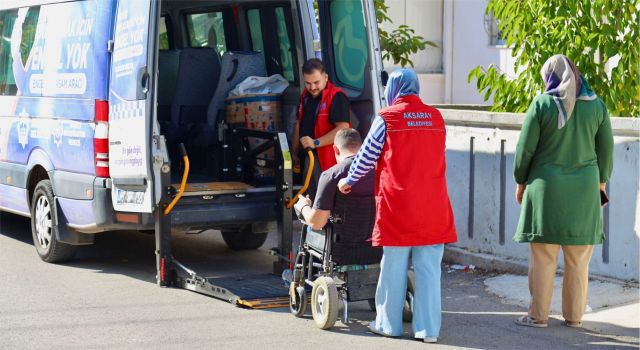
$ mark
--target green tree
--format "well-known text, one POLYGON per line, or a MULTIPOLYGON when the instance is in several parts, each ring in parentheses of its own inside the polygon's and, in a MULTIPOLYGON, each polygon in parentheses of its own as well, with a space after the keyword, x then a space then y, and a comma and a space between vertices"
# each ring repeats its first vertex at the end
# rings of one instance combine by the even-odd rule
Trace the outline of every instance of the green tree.
POLYGON ((485 101, 493 95, 494 103, 492 111, 524 112, 535 95, 542 92, 544 87, 540 73, 541 68, 546 59, 555 54, 564 54, 573 60, 592 88, 604 101, 611 115, 640 117, 640 2, 636 0, 577 0, 573 1, 557 0, 489 0, 486 14, 493 14, 507 46, 512 49, 517 77, 511 80, 495 66, 491 65, 486 69, 480 66, 471 71, 468 78, 469 83, 475 78, 478 91, 483 92, 485 101), (619 59, 617 66, 608 74, 604 66, 614 57, 619 59))
POLYGON ((409 56, 423 50, 428 46, 437 47, 435 43, 424 40, 423 36, 415 35, 415 30, 406 25, 402 25, 390 32, 383 30, 379 25, 385 22, 393 23, 387 15, 388 7, 383 0, 374 0, 374 6, 376 13, 376 17, 378 25, 378 32, 383 55, 383 59, 392 60, 394 64, 398 64, 403 67, 408 66, 413 67, 413 63, 409 58, 409 56))

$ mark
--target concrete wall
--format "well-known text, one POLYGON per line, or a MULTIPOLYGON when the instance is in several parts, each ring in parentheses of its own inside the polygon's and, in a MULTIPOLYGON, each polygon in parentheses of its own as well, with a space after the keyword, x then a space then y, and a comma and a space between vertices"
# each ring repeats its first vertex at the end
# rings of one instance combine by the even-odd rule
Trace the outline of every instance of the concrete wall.
MULTIPOLYGON (((448 187, 454 212, 459 241, 454 245, 475 252, 491 253, 499 257, 528 260, 528 245, 513 242, 512 237, 516 228, 520 207, 514 199, 515 183, 513 179, 513 159, 522 119, 521 114, 449 110, 441 109, 447 124, 447 173, 448 187)), ((590 266, 592 274, 627 280, 638 279, 639 272, 640 208, 639 168, 640 144, 640 119, 622 118, 612 118, 615 143, 614 168, 608 191, 611 202, 603 212, 605 228, 608 238, 604 245, 596 247, 590 266)))

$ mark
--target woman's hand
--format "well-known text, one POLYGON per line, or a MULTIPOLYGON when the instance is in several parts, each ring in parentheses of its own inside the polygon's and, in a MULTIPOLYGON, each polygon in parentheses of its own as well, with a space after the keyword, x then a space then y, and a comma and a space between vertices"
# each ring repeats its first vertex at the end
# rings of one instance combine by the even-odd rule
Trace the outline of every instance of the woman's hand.
POLYGON ((517 203, 520 204, 522 203, 523 195, 526 188, 526 184, 517 184, 516 191, 515 195, 517 203))
POLYGON ((601 191, 606 193, 606 183, 600 183, 600 191, 601 191))
POLYGON ((351 192, 351 184, 350 186, 347 182, 347 178, 344 178, 340 180, 338 184, 338 188, 342 194, 347 194, 351 192))

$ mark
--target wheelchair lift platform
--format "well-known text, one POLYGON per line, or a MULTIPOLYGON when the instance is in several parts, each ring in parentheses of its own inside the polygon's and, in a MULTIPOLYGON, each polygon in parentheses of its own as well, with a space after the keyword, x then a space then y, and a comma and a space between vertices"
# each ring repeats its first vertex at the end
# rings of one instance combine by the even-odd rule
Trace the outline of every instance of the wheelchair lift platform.
MULTIPOLYGON (((285 307, 289 305, 289 291, 280 275, 282 271, 289 266, 292 255, 292 210, 285 205, 293 197, 293 185, 290 156, 285 134, 244 129, 233 129, 234 135, 243 138, 251 137, 263 139, 267 141, 244 155, 244 162, 255 166, 271 168, 275 175, 275 184, 270 187, 255 187, 239 181, 189 183, 176 196, 176 190, 181 186, 171 183, 170 164, 167 158, 163 159, 160 175, 161 198, 158 207, 154 210, 156 254, 157 284, 162 287, 170 287, 181 288, 229 302, 235 305, 255 309, 285 307), (273 202, 276 209, 276 215, 278 239, 278 247, 270 250, 270 255, 274 255, 278 258, 273 264, 273 274, 251 274, 236 276, 214 277, 203 277, 178 261, 172 254, 171 235, 171 208, 182 196, 187 197, 209 196, 232 193, 237 194, 260 192, 274 192, 273 202), (257 156, 271 147, 275 148, 275 160, 258 159, 257 156)), ((181 153, 188 163, 185 149, 181 145, 181 153)), ((187 165, 184 178, 188 172, 187 165)))
POLYGON ((202 278, 195 276, 178 280, 182 288, 229 302, 235 305, 255 309, 279 308, 288 306, 289 300, 288 291, 281 277, 274 274, 262 274, 258 275, 248 275, 221 277, 216 277, 202 278))

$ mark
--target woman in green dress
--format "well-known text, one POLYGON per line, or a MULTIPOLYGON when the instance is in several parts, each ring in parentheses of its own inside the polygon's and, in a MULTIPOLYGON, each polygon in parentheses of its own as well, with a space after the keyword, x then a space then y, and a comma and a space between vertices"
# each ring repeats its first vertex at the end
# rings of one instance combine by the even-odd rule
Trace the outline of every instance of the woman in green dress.
POLYGON ((554 55, 545 62, 541 71, 545 86, 545 92, 534 99, 526 114, 516 150, 514 165, 514 173, 517 184, 516 200, 522 205, 515 238, 516 242, 530 243, 529 284, 531 303, 528 314, 517 319, 516 324, 534 327, 547 327, 547 323, 559 250, 563 249, 564 261, 564 271, 562 297, 562 311, 566 326, 580 327, 587 299, 588 267, 594 245, 603 243, 604 237, 601 216, 601 200, 600 193, 611 176, 613 156, 613 139, 609 117, 605 105, 593 92, 574 64, 565 55, 554 55))

